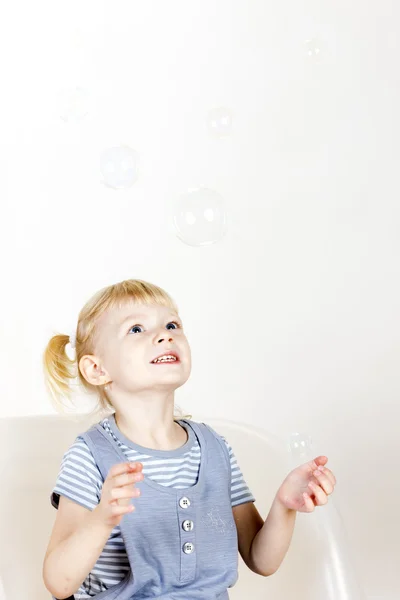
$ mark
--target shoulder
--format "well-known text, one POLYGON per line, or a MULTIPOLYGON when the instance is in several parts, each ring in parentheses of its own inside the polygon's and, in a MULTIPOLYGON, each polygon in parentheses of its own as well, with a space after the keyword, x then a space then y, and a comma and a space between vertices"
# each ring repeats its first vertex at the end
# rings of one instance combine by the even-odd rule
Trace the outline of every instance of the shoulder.
POLYGON ((225 451, 227 456, 229 457, 229 461, 232 469, 235 471, 239 469, 236 455, 230 443, 227 438, 212 427, 206 423, 200 423, 204 426, 218 439, 220 443, 223 447, 225 451))
POLYGON ((202 426, 206 428, 220 441, 228 448, 228 450, 232 451, 232 449, 228 441, 225 436, 221 434, 215 429, 207 423, 203 422, 201 422, 195 423, 199 426, 202 426))
POLYGON ((64 454, 63 462, 70 461, 83 461, 87 460, 92 463, 94 460, 93 456, 82 434, 79 434, 74 441, 64 454))
POLYGON ((92 424, 92 425, 78 435, 75 441, 85 445, 90 452, 91 442, 90 444, 91 435, 100 429, 103 433, 107 434, 111 437, 115 437, 111 429, 109 420, 106 418, 92 424))
POLYGON ((103 483, 101 475, 93 456, 89 448, 82 437, 78 436, 73 443, 64 454, 56 482, 52 492, 51 500, 54 507, 58 509, 59 497, 62 495, 89 509, 93 509, 99 501, 103 483))
POLYGON ((226 456, 232 464, 233 460, 235 459, 232 447, 231 446, 225 436, 221 434, 215 429, 207 423, 201 422, 202 423, 197 423, 197 425, 204 428, 209 431, 218 442, 223 449, 226 456))
POLYGON ((94 457, 83 436, 79 434, 74 441, 64 454, 61 464, 60 473, 69 474, 74 473, 79 474, 79 476, 91 481, 97 485, 103 480, 94 457))

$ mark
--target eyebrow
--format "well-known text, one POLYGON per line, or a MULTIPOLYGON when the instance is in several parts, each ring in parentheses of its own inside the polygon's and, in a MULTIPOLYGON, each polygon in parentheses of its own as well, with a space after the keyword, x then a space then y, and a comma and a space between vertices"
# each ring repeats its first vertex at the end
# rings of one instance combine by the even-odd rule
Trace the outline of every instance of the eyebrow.
MULTIPOLYGON (((140 319, 144 318, 145 320, 149 316, 141 313, 136 313, 128 316, 121 321, 118 326, 119 327, 123 326, 126 322, 127 321, 133 320, 140 319)), ((169 317, 170 316, 179 320, 180 320, 179 316, 175 313, 169 313, 169 317)))

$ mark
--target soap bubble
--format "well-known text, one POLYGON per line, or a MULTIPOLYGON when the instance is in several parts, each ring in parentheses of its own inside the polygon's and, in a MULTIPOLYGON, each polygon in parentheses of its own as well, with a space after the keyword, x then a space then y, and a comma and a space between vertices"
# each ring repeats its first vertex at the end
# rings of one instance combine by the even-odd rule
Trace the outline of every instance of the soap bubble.
POLYGON ((100 167, 103 177, 103 181, 106 186, 116 189, 126 189, 132 186, 138 178, 138 168, 139 156, 136 151, 127 146, 110 147, 102 153, 100 161, 100 167))
MULTIPOLYGON (((311 514, 299 514, 300 522, 304 517, 304 522, 314 533, 313 547, 314 559, 313 572, 319 574, 311 584, 307 597, 311 600, 351 600, 365 600, 364 593, 356 576, 349 550, 346 532, 342 518, 335 505, 334 494, 328 498, 328 504, 321 507, 316 507, 311 514)), ((304 433, 294 433, 289 436, 288 445, 292 462, 296 467, 317 457, 313 452, 311 435, 304 433)), ((326 468, 330 468, 329 461, 326 468)))
POLYGON ((205 188, 198 188, 187 192, 180 197, 175 209, 175 213, 173 218, 178 238, 185 243, 192 246, 202 246, 209 245, 221 240, 226 233, 227 225, 227 216, 223 198, 215 191, 205 188))
POLYGON ((66 122, 82 120, 89 112, 89 96, 87 91, 81 87, 77 87, 72 89, 63 90, 59 93, 60 113, 60 118, 66 122))
POLYGON ((305 40, 305 52, 307 61, 313 64, 321 64, 323 59, 322 46, 321 42, 317 37, 305 40))
POLYGON ((301 433, 292 433, 289 439, 289 450, 294 461, 298 461, 305 462, 312 459, 312 441, 311 437, 307 434, 301 433))
POLYGON ((213 109, 209 111, 208 116, 208 126, 211 134, 215 137, 225 137, 230 135, 232 131, 232 125, 233 117, 232 113, 229 109, 221 107, 213 109))

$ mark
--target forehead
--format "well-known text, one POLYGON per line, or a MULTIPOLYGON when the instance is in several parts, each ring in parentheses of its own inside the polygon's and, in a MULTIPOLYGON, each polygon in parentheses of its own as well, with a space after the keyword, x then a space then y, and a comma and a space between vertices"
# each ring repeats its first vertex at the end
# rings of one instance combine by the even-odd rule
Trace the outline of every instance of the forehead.
POLYGON ((107 310, 102 316, 102 323, 105 325, 120 325, 125 319, 132 318, 162 318, 170 316, 178 316, 176 312, 171 308, 156 304, 140 304, 136 302, 131 302, 127 301, 119 306, 114 306, 107 310))

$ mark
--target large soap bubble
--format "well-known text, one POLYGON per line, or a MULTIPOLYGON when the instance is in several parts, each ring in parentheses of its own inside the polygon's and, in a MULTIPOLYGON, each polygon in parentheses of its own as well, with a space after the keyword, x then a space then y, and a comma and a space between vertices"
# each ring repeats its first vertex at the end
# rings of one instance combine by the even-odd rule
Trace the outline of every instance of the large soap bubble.
MULTIPOLYGON (((364 594, 357 580, 348 548, 345 530, 341 516, 335 506, 334 494, 327 499, 329 503, 321 507, 316 507, 311 514, 303 513, 296 515, 303 520, 304 525, 314 530, 313 553, 315 557, 315 564, 312 569, 316 577, 310 582, 308 600, 365 600, 364 594)), ((288 444, 293 468, 317 457, 313 452, 311 435, 304 433, 293 433, 289 438, 288 444)), ((331 467, 328 460, 327 468, 331 467)))
POLYGON ((103 177, 103 181, 106 186, 116 189, 126 189, 132 186, 138 178, 138 168, 139 156, 137 152, 128 146, 110 147, 102 153, 100 160, 100 167, 103 177))
POLYGON ((205 188, 197 188, 189 191, 181 196, 176 205, 173 219, 177 235, 181 241, 192 246, 203 246, 212 244, 221 240, 225 234, 227 229, 227 215, 223 198, 215 191, 205 188))

